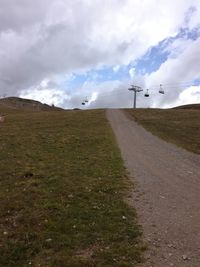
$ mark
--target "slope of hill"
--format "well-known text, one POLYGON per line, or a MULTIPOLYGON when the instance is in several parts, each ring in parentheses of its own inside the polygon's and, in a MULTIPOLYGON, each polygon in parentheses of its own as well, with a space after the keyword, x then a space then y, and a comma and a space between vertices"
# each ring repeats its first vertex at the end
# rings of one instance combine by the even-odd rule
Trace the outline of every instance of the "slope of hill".
POLYGON ((200 104, 187 104, 189 105, 185 105, 174 107, 174 109, 196 109, 200 110, 200 104))
POLYGON ((12 109, 16 110, 20 110, 39 111, 51 111, 62 110, 62 109, 57 107, 46 105, 48 104, 42 104, 41 102, 33 100, 20 98, 18 97, 6 97, 8 98, 4 98, 0 99, 0 110, 8 110, 12 109))
POLYGON ((123 200, 132 194, 132 186, 127 177, 120 154, 115 142, 114 136, 107 121, 103 110, 86 111, 34 112, 22 112, 18 115, 13 109, 4 124, 0 126, 0 147, 1 151, 0 172, 0 266, 8 267, 37 266, 79 266, 83 267, 102 266, 114 267, 119 266, 135 266, 137 262, 141 261, 141 253, 144 245, 140 243, 141 229, 137 224, 135 210, 123 200))
POLYGON ((166 110, 156 109, 135 109, 137 110, 131 109, 125 111, 132 116, 133 116, 136 121, 154 134, 157 135, 165 140, 176 144, 190 151, 195 153, 200 154, 200 138, 199 140, 200 132, 200 110, 198 107, 199 105, 189 105, 188 109, 186 105, 183 109, 180 107, 166 110), (196 109, 189 106, 197 107, 196 109))

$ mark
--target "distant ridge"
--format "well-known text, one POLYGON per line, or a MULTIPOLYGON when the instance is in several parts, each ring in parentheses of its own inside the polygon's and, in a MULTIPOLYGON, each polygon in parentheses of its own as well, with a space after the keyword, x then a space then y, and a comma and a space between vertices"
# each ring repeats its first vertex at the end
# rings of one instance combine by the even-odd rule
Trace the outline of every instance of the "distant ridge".
POLYGON ((189 105, 184 105, 175 107, 172 109, 191 109, 200 110, 200 104, 187 104, 189 105))
POLYGON ((48 105, 46 104, 42 104, 41 102, 33 100, 20 98, 18 97, 8 97, 0 99, 0 109, 4 109, 2 110, 9 109, 21 110, 36 111, 58 111, 63 109, 57 107, 48 105))

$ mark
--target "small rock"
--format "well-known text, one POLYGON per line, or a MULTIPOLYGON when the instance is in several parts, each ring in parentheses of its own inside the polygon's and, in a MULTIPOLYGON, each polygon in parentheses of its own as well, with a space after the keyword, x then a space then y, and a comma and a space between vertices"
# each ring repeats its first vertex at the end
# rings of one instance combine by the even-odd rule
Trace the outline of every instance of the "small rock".
POLYGON ((168 244, 168 248, 171 248, 176 249, 176 246, 172 244, 168 244))
POLYGON ((148 255, 147 253, 145 257, 146 259, 147 260, 151 259, 151 256, 149 252, 148 255))
POLYGON ((3 123, 5 121, 5 117, 2 115, 0 115, 0 123, 3 123))
POLYGON ((124 220, 128 219, 124 216, 122 216, 122 219, 124 220))
POLYGON ((8 235, 8 232, 4 231, 3 233, 4 235, 8 235))
POLYGON ((188 260, 188 256, 187 255, 183 255, 182 258, 184 260, 188 260))

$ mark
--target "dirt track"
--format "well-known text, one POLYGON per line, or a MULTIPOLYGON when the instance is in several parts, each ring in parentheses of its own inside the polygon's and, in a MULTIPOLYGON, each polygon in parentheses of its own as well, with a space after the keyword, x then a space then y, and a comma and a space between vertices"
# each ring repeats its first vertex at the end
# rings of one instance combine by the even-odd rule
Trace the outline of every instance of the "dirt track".
POLYGON ((132 203, 136 207, 139 219, 139 223, 143 226, 144 232, 144 238, 149 246, 149 251, 145 254, 146 262, 141 266, 145 266, 165 267, 169 266, 180 267, 200 267, 200 156, 188 152, 164 141, 154 136, 138 125, 120 110, 107 110, 107 115, 115 134, 127 168, 135 184, 135 191, 133 192, 132 203))

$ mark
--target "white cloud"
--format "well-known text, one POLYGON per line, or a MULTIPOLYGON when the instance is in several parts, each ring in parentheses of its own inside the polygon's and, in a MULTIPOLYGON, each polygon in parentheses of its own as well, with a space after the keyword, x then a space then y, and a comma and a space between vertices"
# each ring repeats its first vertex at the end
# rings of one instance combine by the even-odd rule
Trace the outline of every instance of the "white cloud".
POLYGON ((62 90, 58 88, 56 83, 53 83, 47 79, 45 79, 37 86, 35 86, 28 89, 24 90, 21 91, 19 96, 23 98, 29 99, 33 99, 47 104, 52 105, 63 107, 67 101, 68 102, 69 102, 71 98, 67 93, 62 90))
POLYGON ((97 92, 93 92, 88 102, 89 106, 90 105, 97 100, 98 96, 98 93, 97 92))
POLYGON ((27 99, 31 99, 36 100, 50 105, 61 106, 59 107, 63 106, 64 101, 71 99, 62 91, 57 89, 47 89, 39 90, 36 88, 32 88, 30 89, 25 91, 21 91, 20 96, 21 97, 27 99))
POLYGON ((135 75, 135 68, 131 68, 129 71, 130 78, 133 79, 135 75))
POLYGON ((113 71, 116 72, 118 72, 120 69, 120 65, 117 65, 113 67, 113 71))

